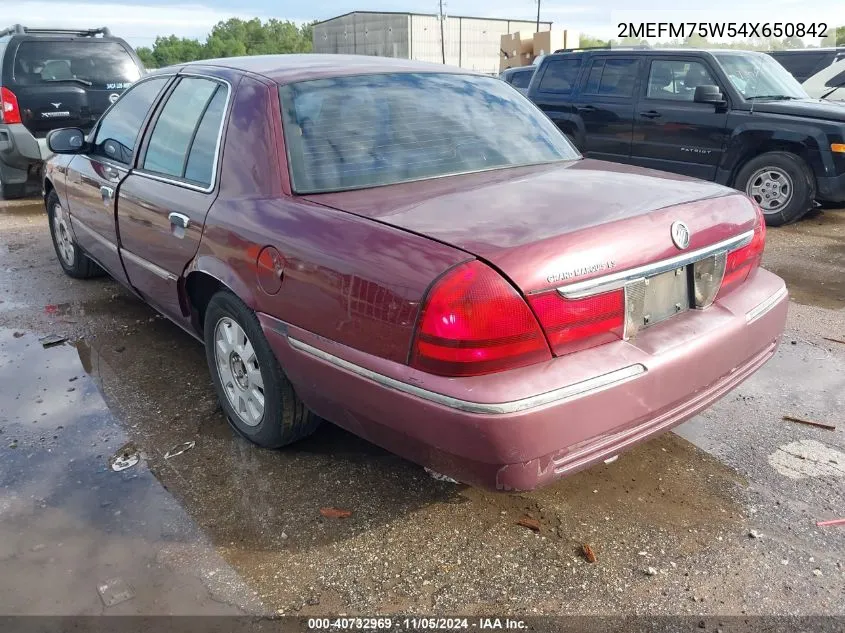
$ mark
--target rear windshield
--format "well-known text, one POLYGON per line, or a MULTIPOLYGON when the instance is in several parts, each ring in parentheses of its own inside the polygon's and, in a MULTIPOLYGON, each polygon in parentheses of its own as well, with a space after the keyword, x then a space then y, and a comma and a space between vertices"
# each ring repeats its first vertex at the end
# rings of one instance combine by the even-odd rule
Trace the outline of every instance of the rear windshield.
POLYGON ((290 84, 280 87, 286 141, 293 184, 298 193, 313 193, 364 188, 485 170, 574 159, 580 156, 553 123, 525 98, 497 78, 447 73, 396 73, 323 79, 290 84))
POLYGON ((513 73, 510 83, 515 87, 524 89, 528 88, 533 74, 533 70, 531 71, 522 71, 513 73))
POLYGON ((124 46, 114 41, 82 40, 64 41, 26 40, 19 45, 13 67, 13 82, 19 85, 39 85, 57 82, 72 82, 99 89, 110 90, 118 90, 127 87, 141 76, 140 70, 124 46))

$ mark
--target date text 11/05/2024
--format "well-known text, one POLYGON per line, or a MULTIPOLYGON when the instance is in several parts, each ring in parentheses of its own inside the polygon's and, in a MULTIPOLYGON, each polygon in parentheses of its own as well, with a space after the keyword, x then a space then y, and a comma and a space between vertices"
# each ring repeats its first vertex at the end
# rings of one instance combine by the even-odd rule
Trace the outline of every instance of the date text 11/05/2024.
POLYGON ((517 619, 488 617, 476 618, 448 618, 426 617, 400 618, 378 617, 340 617, 338 618, 308 618, 307 625, 309 630, 389 630, 396 629, 406 631, 463 630, 473 629, 482 630, 527 630, 527 622, 517 619))
POLYGON ((790 22, 676 22, 621 22, 617 24, 619 38, 658 38, 665 37, 681 39, 694 36, 705 38, 711 38, 798 37, 827 38, 829 30, 828 25, 823 22, 794 23, 790 22))

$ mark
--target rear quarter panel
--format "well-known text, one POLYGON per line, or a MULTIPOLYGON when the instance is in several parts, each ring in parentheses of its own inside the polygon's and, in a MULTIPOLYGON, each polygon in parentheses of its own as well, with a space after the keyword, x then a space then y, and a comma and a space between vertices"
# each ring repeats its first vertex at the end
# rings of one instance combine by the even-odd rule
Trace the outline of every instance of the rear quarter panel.
POLYGON ((423 297, 431 282, 450 267, 469 258, 465 253, 433 241, 363 218, 317 205, 289 199, 241 199, 217 201, 210 212, 197 263, 199 269, 218 268, 235 280, 221 279, 237 292, 240 285, 249 296, 241 296, 253 309, 342 344, 396 362, 406 362, 413 330, 423 297), (258 256, 264 247, 274 247, 282 257, 281 286, 273 295, 258 283, 258 256))
POLYGON ((189 270, 205 271, 229 287, 256 312, 264 313, 314 333, 365 352, 399 362, 406 361, 420 303, 431 282, 450 267, 469 258, 459 250, 367 218, 340 211, 290 195, 276 84, 246 75, 239 84, 225 136, 218 198, 209 211, 199 251, 189 270), (279 254, 282 281, 278 289, 262 287, 258 280, 258 256, 265 247, 273 247, 279 254))

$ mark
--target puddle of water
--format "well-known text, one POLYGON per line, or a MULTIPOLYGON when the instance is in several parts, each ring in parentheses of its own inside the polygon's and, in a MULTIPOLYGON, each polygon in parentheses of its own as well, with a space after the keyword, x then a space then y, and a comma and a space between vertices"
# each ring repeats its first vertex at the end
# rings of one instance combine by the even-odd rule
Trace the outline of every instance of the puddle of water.
POLYGON ((27 199, 26 200, 6 201, 0 200, 0 214, 4 215, 27 216, 32 216, 45 213, 44 204, 40 199, 27 199))
MULTIPOLYGON (((0 402, 0 593, 5 613, 99 613, 103 609, 95 585, 114 577, 130 579, 137 594, 115 613, 157 613, 173 608, 178 612, 203 612, 202 602, 211 602, 198 567, 201 562, 221 578, 233 574, 217 557, 187 515, 150 472, 144 460, 116 473, 108 462, 116 450, 127 443, 127 434, 108 409, 94 381, 86 375, 75 347, 66 343, 44 349, 34 334, 0 328, 0 382, 3 386, 0 402), (193 552, 180 571, 156 562, 158 552, 168 549, 173 552, 193 552), (183 607, 173 606, 168 593, 181 598, 183 607)), ((233 612, 222 605, 210 606, 214 612, 233 612)), ((237 589, 246 597, 246 588, 237 589)))

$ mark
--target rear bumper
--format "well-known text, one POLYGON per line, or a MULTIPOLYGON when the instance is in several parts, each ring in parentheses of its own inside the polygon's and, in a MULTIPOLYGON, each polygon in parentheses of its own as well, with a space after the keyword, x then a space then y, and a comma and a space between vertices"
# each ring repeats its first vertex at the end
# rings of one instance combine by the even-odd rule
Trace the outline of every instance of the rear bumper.
POLYGON ((48 159, 52 155, 47 146, 45 139, 37 139, 32 134, 23 124, 0 124, 0 169, 4 182, 11 184, 21 184, 27 182, 30 166, 48 159))
POLYGON ((398 454, 467 483, 502 490, 530 490, 612 456, 695 415, 747 378, 774 354, 785 323, 788 299, 782 279, 762 270, 745 285, 704 312, 689 312, 640 333, 634 341, 619 341, 526 368, 478 378, 451 379, 430 376, 402 365, 363 354, 262 315, 261 323, 281 363, 301 398, 318 414, 398 454))
POLYGON ((52 155, 47 147, 47 140, 35 138, 22 122, 0 125, 0 160, 10 166, 19 169, 24 169, 30 164, 48 159, 52 155))

